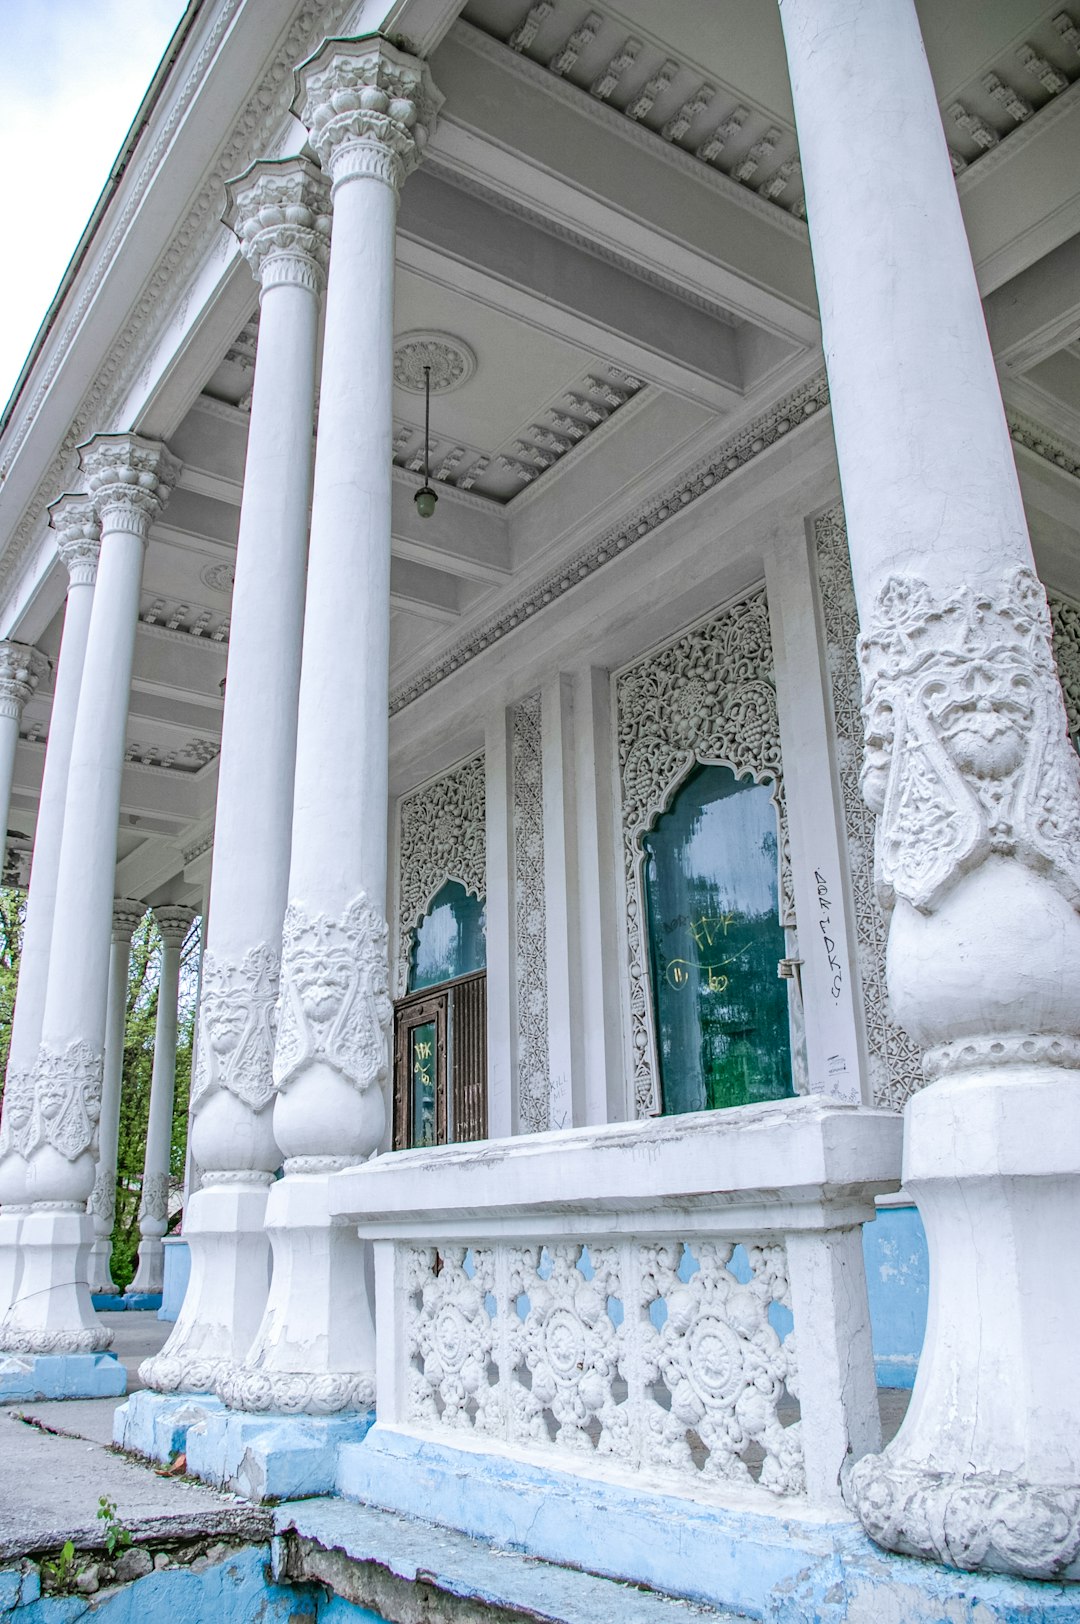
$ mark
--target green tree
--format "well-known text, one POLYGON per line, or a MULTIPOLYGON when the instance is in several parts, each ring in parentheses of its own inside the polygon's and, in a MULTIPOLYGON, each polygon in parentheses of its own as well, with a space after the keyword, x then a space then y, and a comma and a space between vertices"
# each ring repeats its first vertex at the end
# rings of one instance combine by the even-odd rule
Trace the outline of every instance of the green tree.
MULTIPOLYGON (((138 1219, 151 1083, 162 943, 152 913, 147 913, 133 935, 129 976, 117 1167, 116 1220, 113 1236, 112 1276, 122 1291, 134 1275, 139 1239, 138 1219)), ((201 920, 195 919, 181 952, 176 1072, 170 1172, 174 1193, 182 1188, 186 1155, 188 1107, 197 996, 197 980, 201 920)), ((25 893, 9 888, 0 888, 0 1101, 9 1046, 25 909, 25 893)), ((169 1222, 172 1229, 182 1216, 178 1208, 169 1222)))

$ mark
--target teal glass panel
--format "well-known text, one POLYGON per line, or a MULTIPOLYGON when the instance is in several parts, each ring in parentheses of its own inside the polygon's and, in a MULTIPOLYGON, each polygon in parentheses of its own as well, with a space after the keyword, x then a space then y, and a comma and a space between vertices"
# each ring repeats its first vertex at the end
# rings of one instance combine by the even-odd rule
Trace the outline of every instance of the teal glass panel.
POLYGON ((434 1146, 437 1141, 436 1106, 436 1023, 429 1022, 412 1028, 409 1034, 410 1048, 409 1062, 412 1087, 410 1137, 410 1148, 434 1146))
POLYGON ((486 968, 485 900, 468 894, 459 882, 449 880, 434 897, 425 916, 413 934, 413 946, 410 956, 408 992, 415 992, 486 968))
POLYGON ((664 1112, 676 1113, 764 1101, 792 1094, 787 983, 778 977, 778 964, 787 951, 778 911, 778 835, 771 786, 738 777, 727 767, 709 766, 696 768, 643 842, 650 967, 664 1112))

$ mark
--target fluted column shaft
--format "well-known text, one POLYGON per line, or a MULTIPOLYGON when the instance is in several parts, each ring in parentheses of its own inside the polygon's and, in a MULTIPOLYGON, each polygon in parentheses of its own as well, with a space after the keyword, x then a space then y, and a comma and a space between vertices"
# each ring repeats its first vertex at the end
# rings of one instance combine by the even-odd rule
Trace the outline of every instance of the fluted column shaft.
POLYGON ((132 934, 147 910, 142 903, 120 898, 114 904, 110 956, 98 1157, 94 1187, 88 1205, 93 1222, 94 1238, 89 1267, 89 1284, 92 1295, 115 1295, 118 1289, 111 1276, 112 1233, 115 1220, 118 1146, 132 934))
POLYGON ((363 1286, 364 1254, 354 1232, 328 1218, 328 1172, 373 1152, 384 1130, 389 1001, 385 905, 388 754, 388 688, 393 280, 397 189, 420 156, 440 102, 423 64, 377 37, 328 41, 299 71, 301 90, 294 105, 333 184, 334 232, 330 261, 303 646, 288 907, 285 918, 276 1052, 274 1128, 287 1175, 269 1194, 267 1216, 274 1252, 274 1272, 266 1312, 245 1364, 217 1387, 228 1403, 244 1408, 334 1411, 371 1403, 375 1352, 370 1304, 363 1286))
POLYGON ((161 941, 155 1038, 139 1220, 141 1238, 136 1272, 129 1292, 159 1295, 163 1287, 163 1238, 167 1231, 178 1025, 178 1001, 182 948, 194 916, 190 907, 168 905, 155 907, 153 911, 161 941))
POLYGON ((329 250, 329 186, 317 168, 303 158, 258 163, 231 184, 227 218, 261 287, 259 330, 237 553, 211 883, 209 939, 203 962, 196 1065, 192 1094, 192 1149, 202 1182, 185 1212, 184 1234, 191 1252, 191 1277, 179 1318, 162 1353, 143 1366, 143 1379, 158 1389, 207 1389, 227 1364, 244 1358, 265 1308, 269 1267, 265 1211, 268 1188, 282 1159, 273 1134, 273 1013, 278 991, 281 931, 287 896, 311 470, 319 307, 329 250))
POLYGON ((887 966, 891 1010, 921 1047, 928 1084, 905 1109, 904 1181, 925 1218, 932 1270, 927 1334, 911 1408, 892 1444, 854 1464, 848 1490, 869 1533, 888 1548, 959 1565, 1047 1579, 1080 1578, 1080 1393, 1075 1380, 1080 1298, 1063 1288, 1058 1259, 1080 1243, 1080 781, 1053 662, 1046 597, 1038 580, 971 258, 913 0, 781 0, 860 623, 867 801, 877 814, 878 898, 891 916, 887 966))
POLYGON ((92 1351, 107 1346, 111 1336, 94 1318, 87 1282, 93 1227, 85 1205, 93 1190, 98 1145, 116 849, 127 712, 137 624, 142 565, 150 525, 175 481, 178 465, 162 445, 134 435, 100 435, 81 449, 81 460, 101 529, 101 550, 71 749, 41 1041, 33 1072, 34 1114, 27 1155, 26 1196, 30 1208, 20 1228, 21 1275, 17 1298, 0 1330, 0 1347, 21 1351, 92 1351))

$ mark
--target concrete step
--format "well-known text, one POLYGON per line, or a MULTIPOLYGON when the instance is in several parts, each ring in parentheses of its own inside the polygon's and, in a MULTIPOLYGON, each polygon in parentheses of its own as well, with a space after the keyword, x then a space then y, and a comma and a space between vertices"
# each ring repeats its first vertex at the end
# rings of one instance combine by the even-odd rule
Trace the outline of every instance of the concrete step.
POLYGON ((457 1532, 368 1506, 336 1500, 310 1500, 282 1504, 275 1513, 275 1579, 322 1583, 349 1602, 369 1608, 393 1624, 420 1616, 434 1624, 444 1620, 520 1620, 539 1624, 745 1624, 747 1617, 503 1550, 457 1532))

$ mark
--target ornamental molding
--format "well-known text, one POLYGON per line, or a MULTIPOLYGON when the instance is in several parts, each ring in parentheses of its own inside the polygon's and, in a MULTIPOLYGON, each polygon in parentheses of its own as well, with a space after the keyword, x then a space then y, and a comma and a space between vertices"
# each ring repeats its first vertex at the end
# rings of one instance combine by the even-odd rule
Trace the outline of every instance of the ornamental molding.
POLYGON ((212 1389, 230 1409, 259 1413, 270 1411, 286 1414, 335 1414, 344 1410, 370 1411, 375 1401, 374 1375, 367 1372, 282 1373, 250 1368, 221 1360, 212 1389))
POLYGON ((196 915, 196 911, 187 905, 155 905, 152 910, 153 916, 163 947, 170 950, 177 951, 182 948, 196 915))
POLYGON ((32 1070, 33 1118, 25 1134, 26 1147, 22 1153, 28 1158, 41 1146, 48 1145, 71 1163, 85 1154, 97 1155, 103 1072, 103 1054, 84 1041, 75 1041, 61 1052, 42 1045, 32 1070))
POLYGON ((100 434, 78 448, 80 465, 87 481, 89 498, 98 516, 103 532, 115 529, 129 530, 147 540, 151 523, 160 515, 179 476, 181 464, 162 443, 131 434, 100 434))
POLYGON ((782 439, 828 407, 829 399, 825 374, 817 374, 725 442, 680 477, 569 558, 562 566, 516 597, 391 695, 391 714, 396 714, 617 556, 653 533, 660 525, 755 460, 782 439))
POLYGON ((635 1113, 639 1118, 656 1114, 662 1108, 648 964, 643 837, 669 805, 690 770, 698 764, 724 765, 740 776, 771 781, 778 822, 780 922, 788 929, 795 923, 773 657, 766 591, 761 586, 613 676, 624 862, 626 941, 629 984, 630 1049, 635 1113))
POLYGON ((148 1219, 153 1222, 166 1223, 168 1218, 168 1205, 170 1181, 168 1173, 157 1171, 144 1174, 139 1214, 140 1219, 148 1219))
POLYGON ((401 798, 399 805, 399 932, 396 978, 398 998, 406 995, 413 934, 437 893, 450 880, 458 881, 469 894, 482 899, 486 893, 486 805, 485 758, 482 752, 401 798))
POLYGON ((361 1094, 384 1083, 387 1073, 387 1038, 392 1012, 388 983, 388 927, 377 910, 361 892, 338 920, 310 910, 297 900, 289 903, 284 920, 273 1076, 275 1089, 285 1091, 310 1065, 327 1062, 361 1094))
POLYGON ((570 1124, 551 1122, 551 1088, 548 1031, 548 1003, 541 696, 538 691, 524 698, 513 710, 512 727, 515 969, 518 1115, 520 1131, 537 1132, 570 1124))
POLYGON ((1080 907, 1080 761, 1068 740, 1064 701, 1053 660, 1050 617, 1044 589, 1032 571, 1020 566, 975 586, 967 583, 945 597, 913 574, 895 574, 882 585, 859 641, 865 744, 862 790, 876 814, 876 883, 881 906, 888 911, 899 896, 921 912, 932 913, 960 878, 993 854, 1014 859, 1049 878, 1075 907, 1080 907))
MULTIPOLYGON (((72 422, 0 558, 0 594, 18 571, 36 537, 49 492, 62 489, 77 466, 74 448, 97 425, 111 420, 174 315, 169 291, 190 281, 197 267, 228 250, 233 238, 219 226, 218 212, 224 184, 263 153, 289 117, 293 66, 328 30, 337 27, 349 9, 350 0, 306 0, 206 176, 189 211, 170 238, 169 246, 147 280, 126 324, 110 345, 108 355, 73 417, 72 422)), ((51 357, 35 393, 9 431, 0 480, 6 478, 98 292, 127 235, 224 38, 234 22, 243 0, 221 0, 215 20, 144 162, 130 165, 130 189, 63 330, 51 339, 51 357)))
POLYGON ((96 1173, 94 1187, 87 1203, 87 1212, 99 1220, 100 1231, 110 1236, 114 1224, 116 1211, 116 1169, 99 1163, 96 1173))
POLYGON ((864 744, 860 680, 856 650, 859 626, 842 505, 836 504, 814 522, 817 573, 836 743, 836 762, 846 841, 848 875, 850 880, 870 1085, 875 1106, 899 1111, 926 1080, 918 1046, 891 1018, 886 973, 888 921, 877 902, 874 879, 875 819, 860 790, 860 774, 864 744))
POLYGON ((1075 478, 1080 479, 1080 449, 1057 433, 1048 429, 1029 415, 1008 409, 1007 420, 1010 435, 1015 444, 1022 446, 1044 461, 1048 462, 1075 478))
POLYGON ((4 1091, 0 1103, 0 1160, 12 1153, 27 1159, 36 1145, 35 1118, 35 1098, 33 1074, 30 1069, 9 1067, 6 1075, 4 1091))
POLYGON ((101 525, 93 503, 83 495, 67 493, 48 505, 49 524, 56 534, 57 551, 68 572, 71 585, 95 583, 100 551, 101 525))
POLYGON ((260 160, 225 186, 229 200, 222 222, 237 235, 242 254, 264 291, 283 282, 302 285, 318 296, 323 291, 329 262, 331 231, 330 187, 327 178, 306 158, 260 160))
POLYGON ((430 385, 432 394, 445 394, 463 386, 476 373, 477 363, 475 352, 462 340, 445 332, 414 330, 402 335, 394 344, 393 370, 394 384, 406 391, 423 395, 425 391, 424 367, 429 366, 431 374, 430 385))
POLYGON ((894 1462, 887 1453, 865 1456, 853 1465, 846 1492, 870 1537, 886 1549, 960 1569, 1016 1574, 1035 1581, 1063 1580, 1080 1556, 1080 1485, 1039 1485, 1002 1473, 956 1476, 894 1462))
POLYGON ((427 64, 373 34, 355 39, 327 38, 314 54, 294 71, 296 93, 290 107, 309 132, 311 146, 335 186, 362 173, 383 180, 397 189, 419 163, 433 132, 443 98, 433 83, 427 64))
POLYGON ((16 721, 20 720, 24 706, 37 690, 42 677, 48 673, 50 665, 46 657, 30 646, 14 642, 0 641, 0 716, 16 721))
POLYGON ((10 1319, 0 1322, 0 1350, 5 1353, 34 1355, 43 1354, 73 1354, 102 1352, 109 1348, 113 1339, 113 1331, 103 1326, 77 1330, 60 1330, 48 1331, 43 1329, 23 1328, 11 1323, 10 1319))
POLYGON ((1080 748, 1080 605, 1048 589, 1047 594, 1051 620, 1054 656, 1061 685, 1069 732, 1075 744, 1080 748))
MULTIPOLYGON (((499 66, 626 141, 641 148, 677 170, 770 222, 775 227, 804 242, 809 239, 804 219, 737 180, 655 130, 504 43, 460 18, 451 31, 452 37, 473 52, 497 62, 499 66)), ((775 172, 762 170, 763 183, 775 172)), ((795 133, 790 125, 785 132, 792 141, 795 133)))
POLYGON ((276 944, 260 943, 249 949, 240 961, 222 959, 209 947, 203 955, 194 1075, 191 1090, 191 1111, 197 1114, 216 1091, 225 1090, 254 1112, 264 1109, 273 1097, 273 1066, 276 1029, 275 1011, 279 988, 280 956, 276 944))

